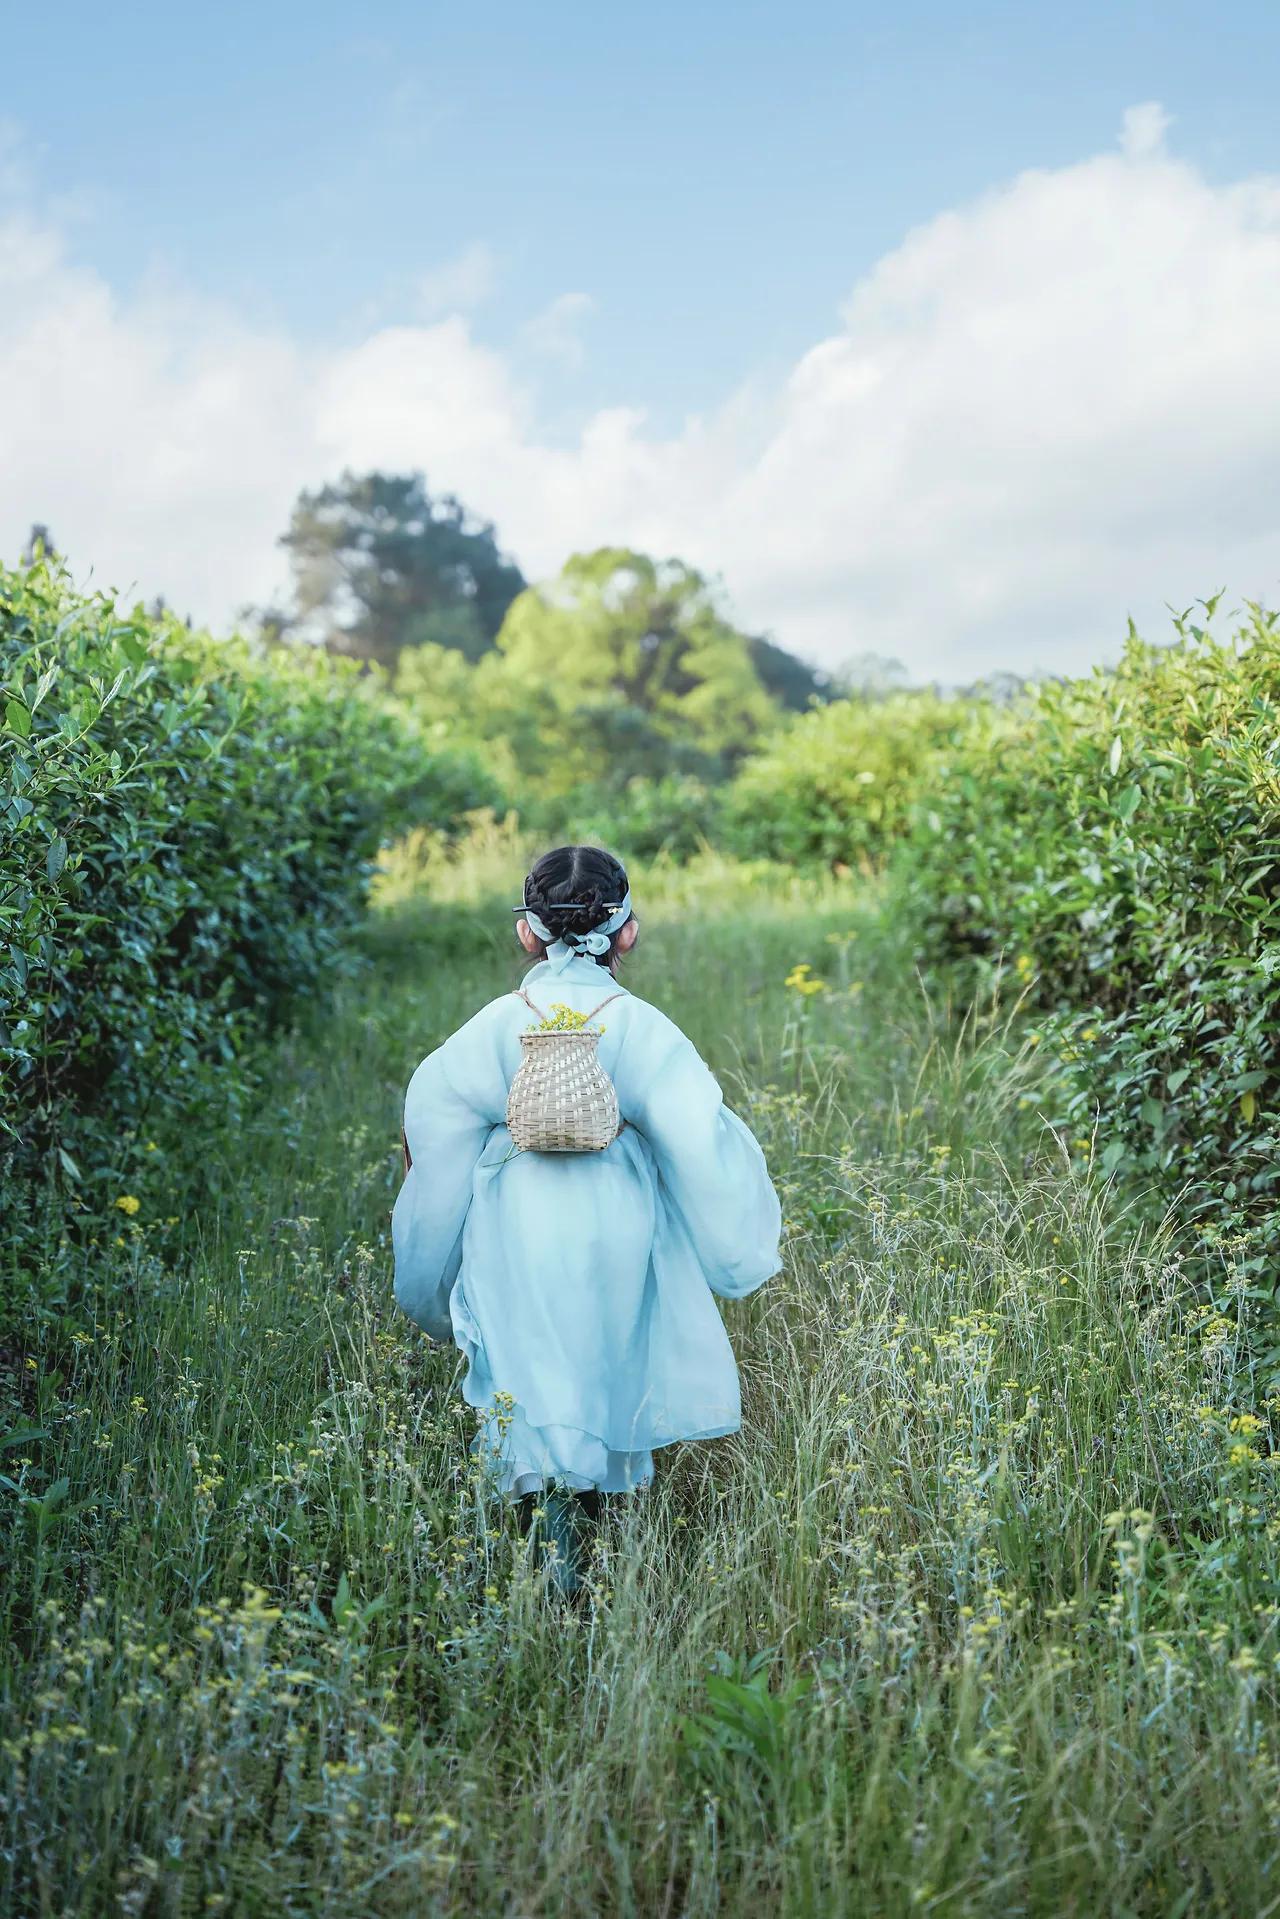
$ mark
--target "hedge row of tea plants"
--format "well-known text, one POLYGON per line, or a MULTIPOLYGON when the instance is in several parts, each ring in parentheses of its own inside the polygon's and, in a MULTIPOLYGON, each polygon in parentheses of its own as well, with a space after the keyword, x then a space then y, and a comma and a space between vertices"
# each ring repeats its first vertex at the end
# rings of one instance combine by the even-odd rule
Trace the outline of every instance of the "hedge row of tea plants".
POLYGON ((1280 633, 1276 617, 1251 608, 1238 631, 1221 640, 1183 616, 1171 646, 1147 645, 1132 634, 1117 669, 1041 687, 1008 708, 975 704, 966 729, 930 769, 929 792, 897 870, 900 886, 926 960, 1009 966, 1049 1015, 1041 1036, 1062 1058, 1066 1133, 1102 1165, 1189 1221, 1267 1298, 1280 1269, 1280 1168, 1276 1124, 1280 1084, 1280 633))
POLYGON ((42 564, 0 574, 0 1185, 51 1174, 72 1188, 81 1206, 123 1187, 131 1157, 167 1111, 197 1125, 208 1101, 234 1099, 242 1045, 327 966, 361 907, 372 857, 388 832, 410 822, 444 825, 495 796, 473 763, 429 755, 418 732, 352 664, 288 649, 263 653, 189 632, 175 619, 120 612, 108 597, 78 595, 58 567, 42 564))

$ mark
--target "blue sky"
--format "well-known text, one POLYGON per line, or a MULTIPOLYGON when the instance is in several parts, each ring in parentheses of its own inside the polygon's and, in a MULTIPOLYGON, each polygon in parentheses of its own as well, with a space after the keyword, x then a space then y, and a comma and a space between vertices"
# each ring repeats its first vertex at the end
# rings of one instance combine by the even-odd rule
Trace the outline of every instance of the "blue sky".
POLYGON ((593 299, 581 361, 550 381, 559 407, 582 412, 624 397, 670 425, 748 375, 794 359, 847 294, 857 274, 919 221, 1027 167, 1061 165, 1108 143, 1131 101, 1158 98, 1175 120, 1177 145, 1215 179, 1276 164, 1275 78, 1280 71, 1280 8, 1274 5, 858 6, 832 4, 574 5, 382 5, 358 28, 352 7, 321 4, 12 8, 4 39, 15 54, 2 109, 26 129, 45 188, 89 197, 81 251, 124 290, 158 269, 297 334, 349 339, 372 319, 414 318, 417 276, 479 242, 492 253, 492 294, 476 304, 481 335, 514 346, 524 320, 570 289, 593 299))
MULTIPOLYGON (((402 330, 457 322, 471 356, 458 390, 494 356, 526 442, 572 450, 622 408, 645 425, 636 463, 697 420, 760 403, 768 414, 817 345, 841 333, 849 295, 920 230, 1005 192, 1030 168, 1055 180, 1116 149, 1127 110, 1158 101, 1171 126, 1156 140, 1170 169, 1211 194, 1280 170, 1274 112, 1280 9, 1262 4, 1040 7, 771 5, 513 6, 503 0, 480 9, 384 4, 362 26, 336 5, 9 9, 0 105, 15 157, 10 197, 40 232, 56 232, 62 260, 136 326, 129 365, 148 340, 170 375, 183 350, 182 310, 201 340, 234 329, 253 365, 279 343, 311 369, 322 355, 364 355, 402 330), (157 346, 156 308, 167 304, 171 333, 157 346)), ((496 465, 465 457, 440 471, 448 433, 422 442, 316 433, 313 445, 412 451, 435 485, 476 487, 521 552, 521 512, 496 465)), ((799 604, 823 569, 796 557, 789 579, 744 610, 786 639, 787 591, 799 604)), ((151 585, 147 543, 90 534, 94 564, 151 585)), ((734 546, 707 529, 689 536, 698 560, 733 583, 734 546)), ((827 627, 796 618, 806 650, 832 654, 831 604, 827 627)), ((682 530, 638 506, 618 537, 654 526, 677 544, 682 530)), ((867 614, 896 586, 869 567, 860 572, 867 614)), ((533 566, 555 558, 544 531, 522 539, 533 566)), ((63 515, 92 529, 92 513, 72 489, 63 515)), ((768 425, 745 436, 759 455, 768 425)), ((42 503, 57 512, 57 473, 42 503)), ((564 550, 580 538, 567 512, 564 550)))

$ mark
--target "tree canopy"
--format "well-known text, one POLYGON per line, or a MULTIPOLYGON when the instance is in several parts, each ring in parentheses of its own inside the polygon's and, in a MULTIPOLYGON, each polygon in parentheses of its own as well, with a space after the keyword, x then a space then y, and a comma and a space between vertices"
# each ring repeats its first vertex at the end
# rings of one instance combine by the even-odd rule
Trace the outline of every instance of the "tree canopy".
POLYGON ((814 667, 767 637, 753 636, 748 639, 750 655, 756 671, 764 687, 787 709, 804 712, 816 701, 825 702, 839 696, 841 690, 830 673, 814 667))
POLYGON ((781 715, 753 665, 751 642, 724 619, 704 578, 677 560, 659 561, 625 548, 605 548, 572 557, 556 580, 522 592, 507 614, 494 651, 465 673, 465 685, 438 649, 421 649, 403 656, 396 684, 402 695, 444 717, 454 738, 492 741, 512 773, 549 791, 682 773, 713 779, 724 776, 781 715))
POLYGON ((274 624, 282 633, 321 642, 331 651, 393 667, 403 649, 425 643, 447 645, 473 661, 492 645, 509 606, 526 585, 518 567, 501 553, 492 524, 475 519, 454 495, 432 498, 422 474, 345 473, 336 482, 299 496, 282 543, 289 555, 294 587, 294 608, 274 624))
POLYGON ((659 561, 625 548, 610 547, 571 557, 555 582, 524 591, 511 608, 497 641, 507 687, 525 689, 536 700, 543 741, 574 767, 577 777, 587 780, 686 771, 715 775, 728 769, 777 718, 777 710, 753 667, 748 641, 720 615, 705 579, 678 560, 659 561))

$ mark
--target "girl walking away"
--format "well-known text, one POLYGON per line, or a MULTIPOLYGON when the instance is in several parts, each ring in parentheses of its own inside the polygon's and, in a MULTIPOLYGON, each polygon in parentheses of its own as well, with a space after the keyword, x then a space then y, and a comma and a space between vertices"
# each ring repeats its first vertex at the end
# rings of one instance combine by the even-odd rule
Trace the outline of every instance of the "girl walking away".
POLYGON ((406 1175, 392 1217, 397 1303, 431 1338, 456 1341, 467 1362, 462 1391, 481 1419, 473 1450, 489 1459, 497 1491, 520 1504, 523 1529, 540 1510, 556 1542, 561 1590, 577 1590, 584 1516, 594 1517, 600 1495, 644 1487, 652 1480, 654 1448, 737 1431, 741 1417, 737 1366, 712 1293, 740 1299, 779 1271, 780 1207, 760 1148, 690 1041, 666 1015, 622 986, 616 971, 639 933, 625 871, 611 854, 590 846, 563 846, 542 856, 526 876, 515 932, 534 963, 519 989, 490 1002, 421 1062, 409 1083, 404 1112, 406 1175))

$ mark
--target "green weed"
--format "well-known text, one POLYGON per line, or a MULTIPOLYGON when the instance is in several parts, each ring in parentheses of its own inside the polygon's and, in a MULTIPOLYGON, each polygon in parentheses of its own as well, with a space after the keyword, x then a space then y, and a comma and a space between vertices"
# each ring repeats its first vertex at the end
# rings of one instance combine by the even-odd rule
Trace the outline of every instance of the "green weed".
POLYGON ((866 890, 719 862, 634 877, 643 934, 625 979, 688 1029, 764 1142, 785 1202, 785 1272, 726 1314, 744 1377, 745 1426, 729 1439, 659 1453, 655 1487, 607 1514, 577 1609, 566 1608, 469 1463, 454 1351, 430 1346, 393 1307, 388 1236, 403 1088, 419 1057, 521 971, 509 942, 511 873, 490 847, 492 886, 456 866, 442 905, 406 895, 365 936, 365 970, 259 1062, 258 1094, 235 1130, 208 1139, 161 1135, 132 1214, 106 1219, 71 1304, 6 1357, 0 1900, 17 1913, 609 1914, 1261 1914, 1277 1908, 1279 1522, 1272 1470, 1275 1407, 1259 1387, 1239 1320, 1198 1297, 1167 1235, 1127 1207, 1052 1120, 1040 1053, 1002 987, 954 1007, 925 991, 866 890))

